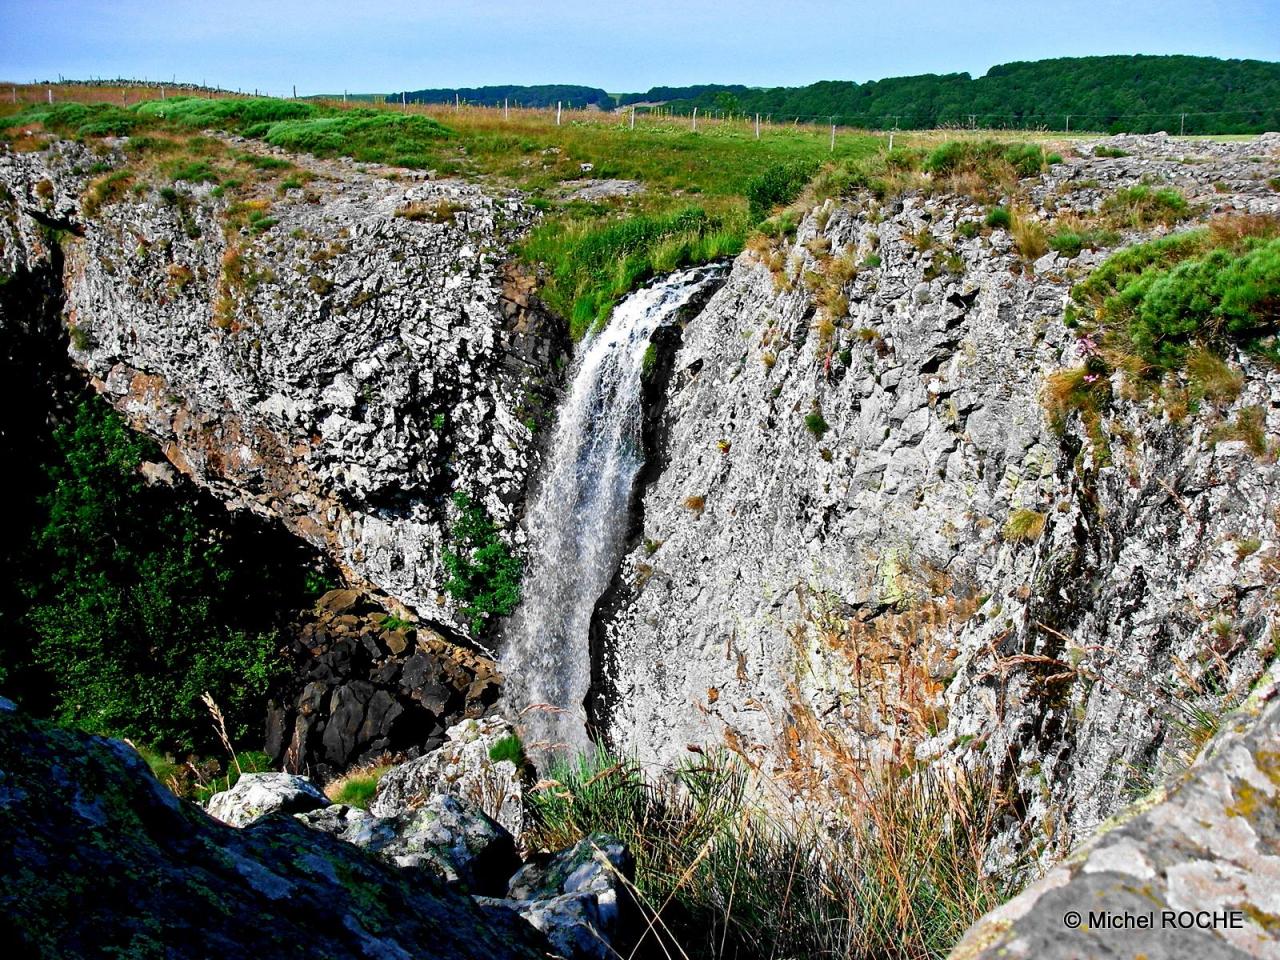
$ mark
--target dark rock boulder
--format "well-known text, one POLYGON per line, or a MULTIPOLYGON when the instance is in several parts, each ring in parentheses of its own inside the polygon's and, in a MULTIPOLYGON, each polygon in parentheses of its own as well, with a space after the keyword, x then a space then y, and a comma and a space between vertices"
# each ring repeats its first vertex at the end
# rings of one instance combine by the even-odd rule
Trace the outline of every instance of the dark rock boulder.
POLYGON ((242 830, 222 825, 159 785, 137 754, 123 743, 47 726, 0 708, 0 920, 7 955, 26 957, 162 956, 169 958, 424 957, 436 960, 544 957, 540 936, 510 912, 485 911, 421 871, 405 871, 286 816, 270 816, 242 830))
POLYGON ((409 760, 442 745, 446 729, 464 718, 484 716, 495 706, 501 688, 493 662, 453 643, 432 630, 389 617, 371 598, 352 589, 332 590, 319 599, 314 612, 296 626, 290 655, 294 665, 290 680, 273 699, 268 711, 266 749, 273 761, 289 771, 324 780, 351 767, 376 761, 386 755, 409 760))

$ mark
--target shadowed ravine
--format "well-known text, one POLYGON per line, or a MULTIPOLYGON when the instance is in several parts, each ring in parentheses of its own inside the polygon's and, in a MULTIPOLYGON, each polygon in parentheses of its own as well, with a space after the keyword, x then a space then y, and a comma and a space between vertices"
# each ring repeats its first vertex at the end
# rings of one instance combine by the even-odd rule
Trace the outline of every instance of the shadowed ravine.
POLYGON ((724 267, 682 270, 628 297, 615 308, 607 325, 582 344, 541 479, 527 517, 532 552, 522 604, 510 623, 502 659, 510 708, 521 715, 526 743, 537 756, 564 749, 579 750, 589 746, 583 705, 591 680, 589 629, 594 607, 610 581, 626 544, 630 495, 644 459, 641 441, 643 375, 651 336, 684 306, 723 277, 724 267))

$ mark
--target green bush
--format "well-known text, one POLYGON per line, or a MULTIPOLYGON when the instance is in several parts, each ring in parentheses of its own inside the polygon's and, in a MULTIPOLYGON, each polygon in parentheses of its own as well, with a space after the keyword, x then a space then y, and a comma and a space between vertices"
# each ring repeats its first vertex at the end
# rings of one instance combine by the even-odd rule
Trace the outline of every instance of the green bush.
POLYGON ((984 221, 987 226, 994 229, 1009 229, 1012 224, 1012 216, 1009 210, 1002 206, 995 206, 987 214, 984 221))
POLYGON ((830 429, 829 425, 823 416, 820 410, 815 409, 805 416, 804 421, 806 428, 810 434, 814 436, 816 440, 821 440, 830 429))
POLYGON ((490 615, 507 616, 514 610, 520 599, 523 564, 501 537, 482 505, 474 503, 464 492, 456 492, 452 499, 458 515, 449 532, 449 546, 443 551, 442 562, 450 577, 443 587, 461 606, 461 614, 468 619, 473 635, 482 635, 490 615))
POLYGON ((313 117, 320 111, 315 105, 296 101, 267 98, 237 98, 213 99, 194 97, 177 97, 163 100, 145 101, 135 108, 140 117, 169 121, 194 129, 235 129, 246 128, 252 125, 313 117))
POLYGON ((1072 298, 1081 309, 1088 332, 1099 331, 1121 349, 1135 353, 1156 375, 1183 367, 1189 349, 1198 344, 1220 351, 1233 343, 1268 352, 1275 350, 1276 310, 1280 300, 1280 237, 1275 236, 1275 222, 1262 218, 1255 221, 1244 219, 1236 232, 1222 225, 1167 236, 1125 249, 1108 258, 1086 281, 1073 288, 1072 298))
POLYGON ((62 723, 183 750, 212 742, 212 729, 200 695, 208 690, 224 711, 232 738, 241 738, 260 725, 268 686, 283 666, 270 624, 245 624, 238 611, 251 591, 244 579, 247 573, 227 566, 222 544, 211 539, 190 505, 172 509, 147 489, 137 471, 143 459, 159 457, 152 443, 131 431, 101 400, 81 403, 70 423, 54 431, 57 459, 48 468, 51 491, 43 500, 45 518, 34 537, 39 563, 48 564, 48 581, 27 584, 32 603, 25 619, 34 633, 31 657, 54 681, 51 693, 53 716, 62 723))
POLYGON ((923 170, 937 176, 973 170, 988 179, 992 176, 997 163, 1002 162, 1011 165, 1019 177, 1037 176, 1044 168, 1047 161, 1043 148, 1035 144, 1007 144, 989 140, 961 140, 945 142, 928 153, 923 162, 923 170))
POLYGON ((767 218, 775 207, 794 201, 818 169, 814 161, 793 161, 773 165, 747 183, 746 194, 749 205, 749 215, 752 222, 757 223, 767 218))

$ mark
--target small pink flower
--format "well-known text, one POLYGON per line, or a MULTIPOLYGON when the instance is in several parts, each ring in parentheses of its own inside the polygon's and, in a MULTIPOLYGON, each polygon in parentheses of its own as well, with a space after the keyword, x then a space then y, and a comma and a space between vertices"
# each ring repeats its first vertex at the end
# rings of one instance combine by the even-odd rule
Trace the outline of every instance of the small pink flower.
POLYGON ((1090 373, 1091 374, 1087 374, 1083 377, 1083 381, 1088 384, 1091 384, 1095 382, 1099 379, 1099 375, 1090 373))

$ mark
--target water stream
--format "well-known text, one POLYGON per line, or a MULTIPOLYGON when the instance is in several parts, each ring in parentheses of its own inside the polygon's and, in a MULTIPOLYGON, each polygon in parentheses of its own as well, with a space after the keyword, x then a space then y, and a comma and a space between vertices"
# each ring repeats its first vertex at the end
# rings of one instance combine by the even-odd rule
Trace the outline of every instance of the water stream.
POLYGON ((646 351, 653 333, 705 289, 720 282, 725 272, 721 266, 682 270, 628 296, 616 306, 607 325, 581 344, 540 481, 535 490, 527 518, 531 555, 523 587, 523 602, 509 624, 502 659, 508 705, 520 715, 526 745, 535 757, 588 747, 584 703, 591 681, 589 630, 594 607, 609 584, 625 549, 632 489, 643 464, 642 423, 642 379, 646 351))

